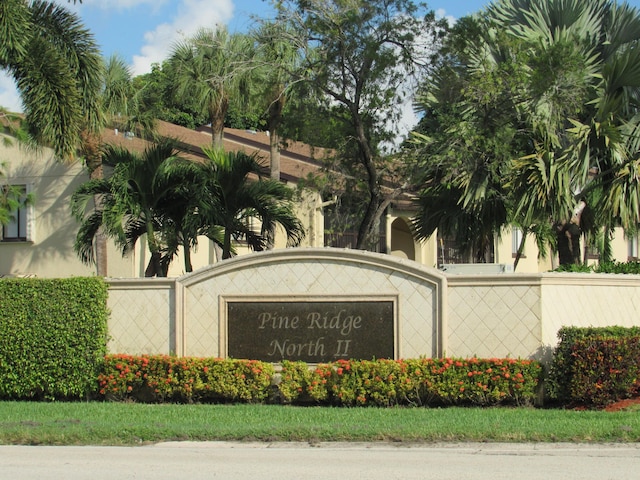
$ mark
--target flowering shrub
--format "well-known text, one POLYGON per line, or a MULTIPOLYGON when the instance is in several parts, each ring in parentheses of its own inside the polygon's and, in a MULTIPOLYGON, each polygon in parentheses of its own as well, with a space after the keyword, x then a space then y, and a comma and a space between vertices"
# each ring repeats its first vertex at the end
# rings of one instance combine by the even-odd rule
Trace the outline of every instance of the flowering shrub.
MULTIPOLYGON (((589 387, 595 383, 589 380, 587 384, 582 387, 576 385, 575 374, 586 379, 590 375, 589 371, 593 368, 601 368, 600 361, 593 351, 585 356, 579 350, 592 344, 591 342, 606 339, 619 339, 634 337, 640 337, 640 327, 626 327, 613 326, 609 327, 563 327, 558 332, 559 342, 553 353, 553 357, 545 384, 546 393, 548 397, 561 403, 570 403, 576 401, 584 401, 585 394, 580 389, 589 387), (579 365, 575 365, 578 358, 582 358, 579 365)), ((639 357, 631 355, 630 351, 623 356, 630 361, 635 361, 639 357)))
POLYGON ((161 402, 165 401, 194 402, 235 401, 256 402, 265 400, 268 396, 274 371, 272 364, 251 360, 240 360, 190 357, 180 358, 163 355, 148 356, 116 355, 105 356, 103 371, 98 377, 99 393, 104 398, 116 400, 130 399, 145 402, 161 402))
POLYGON ((441 359, 385 360, 365 361, 340 361, 309 368, 305 362, 284 362, 281 381, 278 388, 283 400, 289 403, 299 403, 311 401, 347 406, 366 405, 382 406, 403 405, 465 405, 530 404, 535 400, 541 371, 540 363, 534 361, 509 359, 460 359, 447 358, 441 359))
POLYGON ((285 361, 282 362, 281 375, 281 379, 278 388, 281 400, 286 403, 326 402, 329 397, 329 392, 327 387, 328 381, 333 374, 332 366, 325 364, 319 364, 314 368, 310 368, 308 364, 304 362, 285 361))
MULTIPOLYGON (((283 361, 278 386, 279 397, 282 402, 300 404, 309 402, 342 406, 447 405, 466 405, 529 404, 535 399, 541 368, 537 362, 526 360, 502 359, 421 359, 406 360, 340 361, 312 366, 304 362, 283 361)), ((181 358, 159 355, 155 356, 107 355, 104 360, 104 368, 98 379, 99 393, 103 398, 147 402, 219 402, 230 401, 263 402, 268 401, 271 386, 274 380, 274 368, 271 364, 258 361, 205 358, 181 358)))
POLYGON ((640 366, 640 337, 624 337, 616 339, 608 338, 598 338, 577 340, 572 349, 573 367, 569 388, 572 401, 589 405, 600 406, 608 404, 620 399, 636 396, 640 393, 640 381, 638 377, 640 366))

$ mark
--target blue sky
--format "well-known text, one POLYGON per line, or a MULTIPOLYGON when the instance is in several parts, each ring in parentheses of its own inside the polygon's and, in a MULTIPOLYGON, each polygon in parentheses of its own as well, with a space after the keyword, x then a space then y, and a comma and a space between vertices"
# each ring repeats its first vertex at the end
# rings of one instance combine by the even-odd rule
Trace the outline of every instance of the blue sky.
MULTIPOLYGON (((79 14, 85 25, 94 35, 105 57, 115 54, 120 55, 131 67, 134 75, 148 72, 152 63, 164 61, 175 42, 189 36, 202 27, 213 27, 217 24, 225 24, 232 31, 245 31, 250 27, 255 16, 266 17, 270 15, 271 9, 269 0, 83 0, 82 4, 69 3, 65 0, 53 0, 79 14)), ((427 0, 429 8, 433 9, 439 17, 459 18, 477 11, 488 4, 489 0, 427 0)), ((20 111, 21 106, 12 81, 0 70, 0 105, 15 111, 20 111)), ((640 0, 629 0, 630 4, 640 7, 640 0)))
MULTIPOLYGON (((164 60, 175 42, 189 36, 202 27, 213 27, 217 24, 223 24, 233 31, 246 31, 252 24, 254 17, 268 17, 271 13, 271 2, 264 0, 83 0, 82 4, 69 3, 65 0, 53 0, 78 13, 86 27, 92 32, 105 57, 118 53, 131 67, 134 75, 148 72, 152 63, 164 60)), ((438 15, 456 18, 475 12, 488 2, 484 0, 433 0, 428 7, 438 11, 438 15)), ((20 111, 21 105, 12 81, 0 70, 0 105, 15 111, 20 111)))
MULTIPOLYGON (((254 21, 255 17, 269 17, 272 13, 271 2, 263 0, 89 0, 84 0, 82 5, 73 7, 83 19, 86 25, 94 34, 106 57, 116 52, 132 65, 135 75, 149 71, 151 63, 164 60, 174 42, 191 34, 201 27, 212 27, 218 24, 226 24, 230 30, 246 31, 254 21)), ((447 15, 456 18, 476 11, 486 4, 486 0, 434 0, 428 7, 438 11, 441 16, 447 15)), ((66 0, 55 0, 61 4, 66 0)))

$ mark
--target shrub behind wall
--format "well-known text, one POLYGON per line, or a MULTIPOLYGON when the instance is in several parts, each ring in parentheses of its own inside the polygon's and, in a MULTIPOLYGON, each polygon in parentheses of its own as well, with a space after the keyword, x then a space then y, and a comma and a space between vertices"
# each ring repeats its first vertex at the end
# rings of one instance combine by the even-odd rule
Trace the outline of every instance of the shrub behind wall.
POLYGON ((24 399, 83 398, 96 390, 96 378, 106 352, 107 318, 107 285, 100 277, 86 278, 54 279, 7 279, 0 281, 0 399, 24 399))

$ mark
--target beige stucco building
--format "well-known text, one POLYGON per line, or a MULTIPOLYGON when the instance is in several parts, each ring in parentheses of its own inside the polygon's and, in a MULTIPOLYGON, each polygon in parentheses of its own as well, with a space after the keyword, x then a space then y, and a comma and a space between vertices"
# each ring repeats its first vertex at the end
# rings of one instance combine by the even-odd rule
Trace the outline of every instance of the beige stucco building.
MULTIPOLYGON (((88 180, 88 174, 80 162, 65 164, 57 160, 50 149, 31 150, 12 142, 0 142, 0 170, 5 174, 0 183, 18 186, 32 197, 32 203, 21 210, 11 223, 2 227, 0 241, 0 276, 34 276, 46 278, 95 275, 96 268, 81 263, 72 247, 79 226, 71 215, 69 205, 70 196, 80 184, 88 180)), ((427 267, 440 267, 447 262, 443 245, 435 237, 424 242, 415 241, 409 229, 412 212, 407 201, 390 206, 383 217, 384 229, 381 251, 397 257, 415 261, 427 267)), ((300 248, 325 247, 325 209, 331 202, 324 203, 317 191, 305 190, 300 193, 297 206, 298 215, 306 230, 306 235, 300 248)), ((323 151, 310 149, 307 145, 291 143, 281 153, 281 180, 295 188, 298 180, 320 171, 323 151)), ((517 233, 507 230, 494 245, 494 264, 467 265, 444 265, 451 273, 495 273, 512 271, 517 233)), ((149 261, 149 254, 143 242, 139 242, 135 250, 125 258, 113 243, 109 241, 107 276, 114 278, 142 277, 149 261)), ((250 153, 257 152, 268 162, 269 140, 267 133, 225 129, 225 149, 230 150, 244 150, 250 153)), ((203 156, 201 146, 211 143, 211 135, 206 130, 194 131, 160 121, 159 131, 162 135, 178 139, 192 156, 203 156)), ((518 265, 517 272, 532 273, 550 271, 554 266, 553 258, 540 259, 533 239, 528 239, 524 256, 518 265)), ((218 262, 216 247, 206 238, 202 238, 192 256, 194 270, 218 262)), ((104 141, 142 151, 147 143, 141 139, 110 130, 104 132, 104 141)), ((615 259, 626 262, 631 245, 621 231, 614 242, 615 259)), ((176 277, 185 273, 181 255, 170 264, 169 276, 176 277)), ((276 236, 275 248, 283 248, 285 244, 284 234, 276 236)), ((248 249, 238 244, 238 254, 248 253, 248 249)))

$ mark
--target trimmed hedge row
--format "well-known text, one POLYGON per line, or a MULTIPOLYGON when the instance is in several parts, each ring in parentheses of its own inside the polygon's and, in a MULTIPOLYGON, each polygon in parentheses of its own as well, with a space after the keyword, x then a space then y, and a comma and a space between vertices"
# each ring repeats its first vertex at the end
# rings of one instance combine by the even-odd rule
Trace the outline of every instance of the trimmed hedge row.
POLYGON ((531 404, 536 400, 541 371, 541 365, 536 361, 508 359, 456 359, 452 358, 436 359, 421 358, 404 360, 344 361, 319 365, 311 370, 304 362, 283 362, 279 391, 284 402, 293 403, 310 401, 344 406, 367 405, 382 406, 405 405, 440 406, 451 405, 473 405, 486 406, 502 404, 531 404))
POLYGON ((100 370, 106 350, 107 320, 107 284, 99 278, 48 279, 3 279, 0 284, 0 399, 62 399, 83 398, 95 392, 95 380, 100 370))
POLYGON ((635 337, 582 339, 577 341, 572 347, 573 367, 573 374, 570 380, 569 388, 572 401, 597 406, 607 405, 617 400, 637 396, 640 392, 640 381, 638 377, 640 366, 640 337, 635 337))
POLYGON ((404 405, 463 405, 532 404, 536 398, 541 369, 538 362, 526 360, 500 359, 429 359, 407 360, 343 361, 309 367, 307 363, 285 361, 277 375, 272 364, 258 361, 203 358, 181 358, 162 356, 109 355, 105 359, 103 372, 99 377, 99 395, 106 399, 151 402, 173 401, 182 402, 279 402, 297 404, 327 404, 341 406, 372 405, 379 406, 404 405))
POLYGON ((640 327, 562 327, 558 333, 559 342, 555 350, 546 381, 546 393, 549 399, 554 400, 562 404, 580 403, 598 405, 604 405, 638 393, 638 380, 633 381, 640 366, 640 354, 638 348, 640 336, 640 327))
POLYGON ((105 356, 102 372, 98 377, 98 393, 100 397, 111 400, 132 400, 151 403, 166 402, 223 402, 242 401, 252 403, 264 401, 269 397, 274 368, 272 364, 251 360, 241 360, 185 357, 180 358, 163 355, 144 356, 120 355, 105 356))

